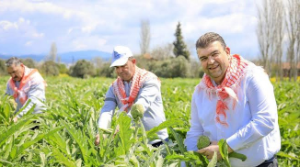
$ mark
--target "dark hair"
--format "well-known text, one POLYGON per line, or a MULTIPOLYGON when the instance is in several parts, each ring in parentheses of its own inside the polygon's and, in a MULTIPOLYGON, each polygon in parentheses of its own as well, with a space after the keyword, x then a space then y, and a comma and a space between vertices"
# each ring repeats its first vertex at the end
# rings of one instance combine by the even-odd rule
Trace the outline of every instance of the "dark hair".
POLYGON ((16 57, 12 57, 8 59, 5 64, 7 68, 8 67, 11 67, 13 65, 18 65, 22 64, 21 60, 16 57))
POLYGON ((196 43, 196 48, 205 48, 210 44, 216 41, 219 41, 224 48, 224 49, 226 48, 226 44, 224 40, 219 34, 213 32, 210 32, 206 33, 199 38, 196 43))

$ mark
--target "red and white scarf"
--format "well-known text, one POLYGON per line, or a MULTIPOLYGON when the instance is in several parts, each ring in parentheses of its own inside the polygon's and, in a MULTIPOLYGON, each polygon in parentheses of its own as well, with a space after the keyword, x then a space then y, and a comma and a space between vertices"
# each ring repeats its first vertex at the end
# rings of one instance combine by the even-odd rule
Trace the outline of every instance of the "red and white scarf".
POLYGON ((43 83, 46 88, 46 83, 40 74, 36 69, 31 69, 25 66, 24 72, 24 76, 22 78, 20 82, 19 87, 16 87, 15 82, 11 77, 8 82, 10 87, 14 92, 13 96, 15 100, 19 99, 19 100, 22 105, 26 102, 28 98, 27 95, 30 90, 30 87, 38 84, 43 83))
POLYGON ((132 79, 132 82, 130 90, 129 97, 126 96, 125 88, 124 85, 123 81, 119 76, 112 84, 114 92, 117 97, 121 101, 123 105, 120 109, 120 111, 124 111, 128 112, 128 108, 130 108, 138 95, 139 91, 143 84, 143 83, 149 79, 154 79, 152 78, 158 79, 156 75, 150 72, 143 69, 141 69, 136 66, 135 69, 135 73, 132 79))
POLYGON ((232 109, 234 109, 236 104, 238 101, 237 95, 238 87, 242 78, 245 76, 245 69, 249 64, 249 62, 238 55, 233 55, 231 56, 230 57, 230 63, 228 68, 227 69, 226 74, 224 79, 220 85, 214 86, 209 76, 205 74, 203 78, 199 84, 197 85, 198 91, 205 90, 210 100, 213 98, 217 98, 218 99, 216 107, 216 116, 215 118, 216 122, 228 127, 228 124, 226 120, 227 116, 226 110, 229 110, 228 104, 231 99, 232 103, 232 109))

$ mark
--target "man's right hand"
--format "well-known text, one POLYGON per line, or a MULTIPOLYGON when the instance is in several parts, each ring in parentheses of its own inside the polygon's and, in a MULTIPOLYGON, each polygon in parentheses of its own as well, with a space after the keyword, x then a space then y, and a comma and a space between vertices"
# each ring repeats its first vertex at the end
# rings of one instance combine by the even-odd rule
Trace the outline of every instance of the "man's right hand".
POLYGON ((18 117, 12 117, 14 118, 9 118, 10 123, 12 120, 15 124, 18 120, 18 117))
POLYGON ((95 146, 98 146, 100 142, 100 137, 98 133, 95 137, 95 143, 94 141, 95 146))

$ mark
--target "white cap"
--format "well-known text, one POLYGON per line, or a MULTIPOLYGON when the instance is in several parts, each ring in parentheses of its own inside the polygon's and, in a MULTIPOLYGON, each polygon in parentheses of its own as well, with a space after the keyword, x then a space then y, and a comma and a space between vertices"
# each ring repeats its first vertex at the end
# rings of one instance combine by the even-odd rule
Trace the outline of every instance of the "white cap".
POLYGON ((127 62, 129 57, 132 57, 133 55, 131 51, 128 47, 120 46, 115 46, 112 54, 113 58, 112 56, 112 62, 110 66, 110 67, 121 66, 125 65, 127 62))

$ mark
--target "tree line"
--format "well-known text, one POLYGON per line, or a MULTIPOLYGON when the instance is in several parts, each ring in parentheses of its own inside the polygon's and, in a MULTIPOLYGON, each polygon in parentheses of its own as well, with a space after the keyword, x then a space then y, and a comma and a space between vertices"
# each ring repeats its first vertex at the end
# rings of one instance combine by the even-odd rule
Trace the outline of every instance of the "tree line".
POLYGON ((262 64, 270 75, 274 75, 278 80, 282 80, 283 76, 283 72, 282 68, 283 62, 288 62, 289 68, 287 75, 288 75, 290 82, 292 79, 296 81, 299 74, 300 64, 300 11, 300 0, 263 0, 261 6, 258 6, 258 14, 257 37, 259 42, 262 64))
MULTIPOLYGON (((116 75, 113 68, 110 67, 110 62, 102 61, 100 57, 96 57, 92 61, 84 60, 79 60, 73 65, 68 68, 65 64, 56 62, 51 60, 44 61, 39 63, 30 58, 20 60, 28 67, 38 69, 40 73, 44 76, 58 76, 61 74, 69 75, 73 77, 83 78, 96 77, 109 77, 113 78, 117 76, 116 75)), ((145 69, 151 71, 160 77, 167 78, 177 78, 175 77, 187 78, 202 77, 203 73, 200 67, 199 62, 195 61, 190 61, 186 60, 184 56, 172 57, 165 59, 152 59, 144 56, 138 55, 136 57, 138 66, 145 69)), ((8 75, 6 71, 5 60, 0 59, 0 76, 8 75)))

